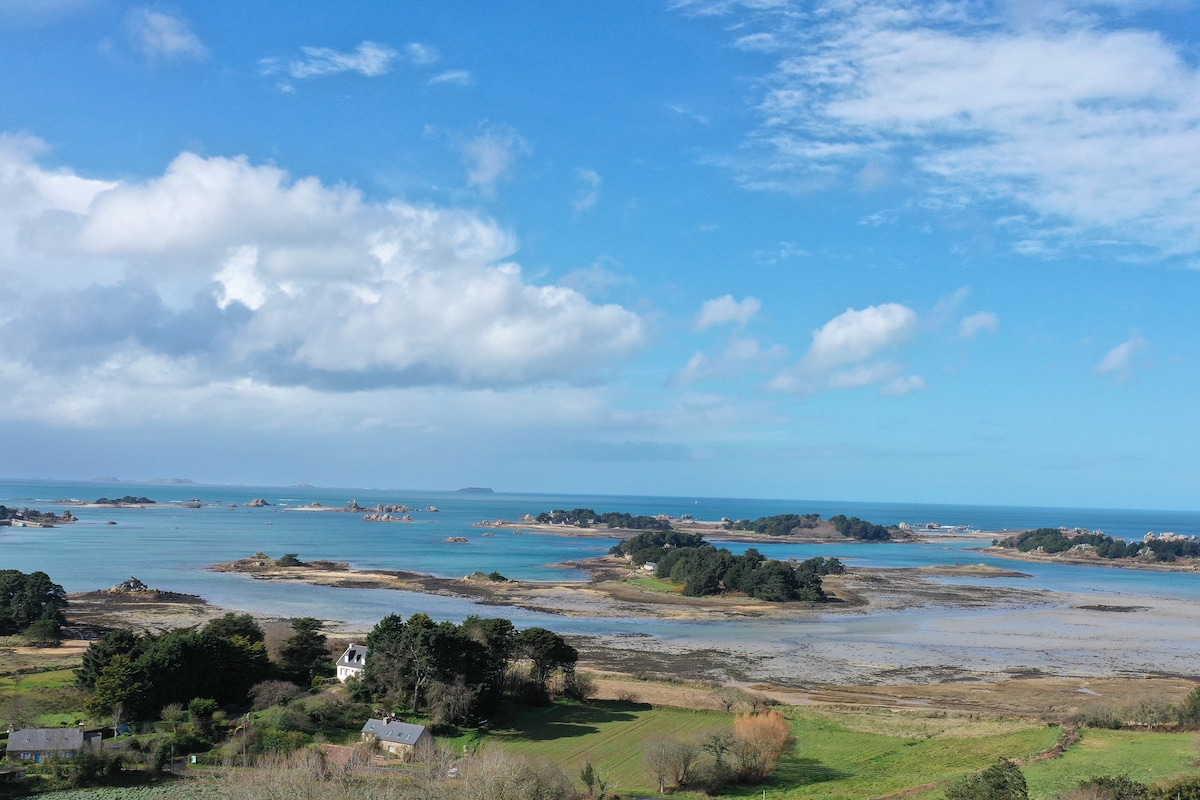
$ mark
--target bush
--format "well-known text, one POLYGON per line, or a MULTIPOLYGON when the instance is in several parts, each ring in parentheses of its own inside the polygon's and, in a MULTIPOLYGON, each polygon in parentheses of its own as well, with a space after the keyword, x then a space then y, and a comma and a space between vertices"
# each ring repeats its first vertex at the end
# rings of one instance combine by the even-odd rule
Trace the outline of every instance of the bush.
POLYGON ((1002 759, 994 765, 980 772, 965 776, 950 783, 945 790, 946 800, 1028 800, 1028 792, 1026 782, 1018 766, 1010 760, 1002 759))

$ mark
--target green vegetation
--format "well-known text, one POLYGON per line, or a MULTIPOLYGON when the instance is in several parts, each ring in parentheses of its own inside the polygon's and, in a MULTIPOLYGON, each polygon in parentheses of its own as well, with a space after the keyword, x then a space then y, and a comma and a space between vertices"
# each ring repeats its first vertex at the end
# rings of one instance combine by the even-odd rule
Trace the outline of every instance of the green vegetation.
POLYGON ((136 496, 128 495, 118 498, 109 499, 111 498, 102 497, 94 501, 94 505, 146 505, 155 504, 155 501, 143 496, 136 496))
POLYGON ((356 697, 385 705, 394 710, 426 715, 439 725, 461 725, 499 708, 506 696, 527 703, 543 703, 549 700, 549 679, 561 671, 566 694, 578 694, 574 668, 579 655, 561 636, 541 627, 530 628, 518 632, 508 619, 470 617, 460 625, 449 622, 438 623, 420 612, 406 620, 391 614, 379 622, 366 639, 370 652, 361 682, 355 688, 356 697), (531 665, 527 676, 512 673, 509 666, 523 658, 531 665))
POLYGON ((827 599, 821 585, 821 575, 842 569, 841 562, 836 559, 813 559, 797 564, 767 559, 752 547, 738 557, 725 548, 715 548, 706 543, 698 547, 673 549, 666 552, 657 563, 655 575, 683 586, 682 594, 689 596, 706 596, 738 591, 752 597, 770 602, 803 601, 823 601, 827 599))
MULTIPOLYGON (((817 710, 794 708, 786 710, 796 748, 781 760, 775 774, 765 783, 769 797, 791 800, 821 798, 853 800, 884 795, 926 784, 953 780, 972 770, 985 768, 1001 758, 1026 756, 1051 748, 1062 731, 1036 723, 973 720, 941 714, 897 713, 887 711, 817 710)), ((706 734, 731 727, 736 715, 722 712, 655 708, 641 704, 609 702, 588 705, 561 705, 526 711, 513 717, 491 737, 513 753, 548 758, 569 774, 577 775, 588 760, 622 792, 657 791, 659 787, 641 755, 654 743, 662 740, 695 741, 698 747, 706 734)), ((759 796, 757 789, 744 796, 759 796)))
POLYGON ((638 534, 617 544, 608 552, 612 555, 629 556, 633 565, 638 566, 648 563, 657 563, 669 550, 699 547, 705 543, 700 534, 683 533, 675 531, 658 531, 638 534))
POLYGON ((332 663, 325 646, 325 638, 317 629, 320 621, 307 618, 293 620, 294 635, 283 642, 280 652, 280 662, 274 665, 268 658, 264 633, 252 617, 230 613, 211 622, 202 629, 180 629, 159 635, 139 635, 127 630, 115 630, 90 646, 76 675, 78 687, 92 692, 86 708, 96 718, 112 716, 116 719, 153 719, 165 705, 190 702, 194 698, 210 698, 221 705, 246 703, 251 687, 262 681, 282 677, 308 682, 315 676, 332 673, 332 663))
POLYGON ((844 536, 862 541, 892 541, 894 529, 864 521, 856 517, 847 518, 842 514, 829 518, 836 530, 844 536))
POLYGON ((1082 729, 1080 741, 1069 748, 1061 758, 1030 763, 1023 767, 1032 798, 1053 798, 1075 787, 1081 780, 1098 775, 1126 775, 1139 782, 1150 783, 1195 771, 1196 733, 1161 733, 1141 731, 1121 731, 1082 729))
POLYGON ((731 592, 740 592, 759 599, 775 602, 798 600, 820 601, 826 599, 821 586, 820 575, 844 573, 844 567, 838 559, 816 558, 797 563, 767 559, 752 547, 739 557, 725 548, 715 548, 698 535, 671 531, 659 531, 639 534, 621 542, 610 550, 611 555, 627 555, 633 565, 655 564, 655 576, 661 580, 669 580, 681 588, 681 593, 687 596, 707 596, 731 592))
POLYGON ((784 514, 765 517, 761 517, 753 521, 745 520, 739 520, 728 525, 731 530, 749 531, 772 536, 785 536, 792 535, 799 531, 816 528, 821 521, 820 514, 784 514))
POLYGON ((599 525, 607 527, 640 530, 667 530, 671 528, 670 520, 665 517, 633 515, 623 512, 607 512, 599 514, 592 509, 578 508, 570 511, 559 509, 541 513, 536 517, 536 521, 541 524, 573 525, 579 527, 588 527, 599 525))
POLYGON ((1056 528, 1039 528, 994 542, 997 546, 1026 552, 1039 551, 1050 554, 1066 552, 1076 547, 1085 546, 1103 558, 1112 559, 1151 558, 1159 562, 1170 562, 1180 558, 1200 558, 1200 541, 1156 539, 1144 542, 1133 541, 1129 542, 1099 533, 1068 534, 1056 528))
POLYGON ((33 646, 51 646, 57 643, 61 624, 65 622, 64 612, 68 605, 66 594, 62 586, 53 582, 45 572, 37 571, 29 574, 13 569, 0 570, 0 635, 23 634, 33 646))

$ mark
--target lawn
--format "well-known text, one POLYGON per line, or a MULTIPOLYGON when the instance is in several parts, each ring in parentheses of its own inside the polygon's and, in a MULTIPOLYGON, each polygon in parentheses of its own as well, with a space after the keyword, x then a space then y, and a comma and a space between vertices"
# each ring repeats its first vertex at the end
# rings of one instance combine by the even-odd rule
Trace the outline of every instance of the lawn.
POLYGON ((731 723, 732 716, 721 712, 695 711, 675 709, 656 709, 644 704, 609 701, 583 705, 558 705, 523 712, 510 721, 510 728, 495 732, 488 740, 501 743, 506 750, 538 759, 546 759, 559 764, 571 778, 576 779, 584 763, 590 760, 603 778, 610 782, 610 788, 618 792, 654 789, 653 780, 642 764, 642 744, 663 737, 687 738, 696 732, 731 723))
POLYGON ((1086 729, 1081 732, 1081 741, 1070 748, 1062 758, 1031 763, 1023 767, 1032 800, 1051 800, 1080 781, 1097 775, 1127 775, 1137 781, 1149 783, 1186 773, 1195 774, 1198 738, 1196 733, 1159 733, 1086 729))
MULTIPOLYGON (((749 787, 729 794, 760 797, 763 789, 773 798, 869 798, 951 778, 993 763, 997 758, 1026 756, 1052 747, 1061 730, 1036 723, 976 720, 967 717, 879 711, 817 711, 788 709, 797 741, 796 753, 782 764, 775 778, 764 787, 749 787)), ((656 787, 642 760, 643 745, 663 736, 686 740, 699 731, 733 724, 733 715, 720 712, 653 708, 646 705, 609 702, 583 706, 560 705, 521 714, 492 738, 508 750, 557 763, 573 778, 589 759, 617 791, 653 791, 656 787)))
POLYGON ((651 592, 669 594, 679 594, 683 591, 683 586, 664 579, 651 576, 646 577, 630 578, 622 581, 624 583, 651 592))

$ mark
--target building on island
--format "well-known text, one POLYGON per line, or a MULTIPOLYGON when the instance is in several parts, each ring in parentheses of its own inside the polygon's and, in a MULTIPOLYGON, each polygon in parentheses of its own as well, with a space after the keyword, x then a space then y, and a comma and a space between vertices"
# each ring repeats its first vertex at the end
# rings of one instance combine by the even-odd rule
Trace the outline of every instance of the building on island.
POLYGON ((351 643, 336 663, 336 679, 344 684, 348 679, 361 677, 369 651, 367 647, 351 643))

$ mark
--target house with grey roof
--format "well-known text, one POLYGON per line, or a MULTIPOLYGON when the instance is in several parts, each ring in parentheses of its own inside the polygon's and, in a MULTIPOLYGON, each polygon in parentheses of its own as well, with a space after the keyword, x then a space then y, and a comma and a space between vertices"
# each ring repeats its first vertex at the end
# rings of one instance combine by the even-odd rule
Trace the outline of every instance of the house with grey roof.
POLYGON ((44 759, 52 757, 73 758, 82 748, 96 746, 101 736, 97 733, 86 734, 81 728, 36 728, 12 731, 9 735, 6 756, 8 761, 32 761, 40 764, 44 759))
POLYGON ((336 663, 336 678, 343 683, 352 678, 361 677, 369 650, 367 647, 351 643, 336 663))
POLYGON ((401 722, 394 720, 385 720, 372 718, 367 721, 361 732, 363 743, 376 743, 383 752, 398 756, 404 760, 412 760, 420 756, 424 750, 433 746, 433 737, 424 726, 401 722))

